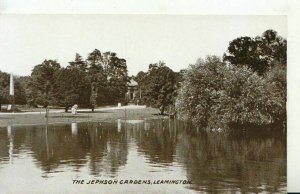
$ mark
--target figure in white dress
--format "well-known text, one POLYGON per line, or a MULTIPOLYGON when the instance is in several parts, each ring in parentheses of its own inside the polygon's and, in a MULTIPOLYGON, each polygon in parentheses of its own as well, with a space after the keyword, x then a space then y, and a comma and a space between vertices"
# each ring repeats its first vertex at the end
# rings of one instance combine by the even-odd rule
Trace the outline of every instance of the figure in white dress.
POLYGON ((71 111, 73 115, 76 115, 77 114, 77 110, 78 106, 76 103, 74 106, 73 104, 71 111))

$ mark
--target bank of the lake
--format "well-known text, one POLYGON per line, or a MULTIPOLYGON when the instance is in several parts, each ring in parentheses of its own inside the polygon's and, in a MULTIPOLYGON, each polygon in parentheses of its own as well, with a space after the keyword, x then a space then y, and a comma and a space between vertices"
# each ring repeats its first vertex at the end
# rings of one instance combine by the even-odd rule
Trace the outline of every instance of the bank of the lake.
POLYGON ((71 112, 65 113, 63 109, 59 109, 51 110, 48 117, 46 119, 44 110, 40 112, 38 111, 31 112, 9 113, 0 113, 0 126, 19 125, 24 125, 45 124, 47 121, 49 124, 60 123, 85 122, 91 122, 110 121, 118 119, 137 120, 142 120, 146 118, 163 118, 163 116, 159 115, 158 116, 159 110, 154 108, 142 108, 144 107, 138 108, 139 107, 119 108, 114 107, 110 108, 103 108, 97 109, 93 112, 89 110, 81 110, 79 109, 76 115, 72 115, 71 112))

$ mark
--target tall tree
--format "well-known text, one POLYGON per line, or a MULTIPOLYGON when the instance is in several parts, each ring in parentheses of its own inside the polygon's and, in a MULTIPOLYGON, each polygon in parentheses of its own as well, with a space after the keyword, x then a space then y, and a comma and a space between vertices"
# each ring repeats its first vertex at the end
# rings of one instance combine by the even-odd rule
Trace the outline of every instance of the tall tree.
POLYGON ((144 81, 147 74, 145 72, 142 71, 138 72, 138 73, 134 78, 136 82, 137 80, 137 82, 139 85, 142 84, 143 80, 144 81))
POLYGON ((245 65, 249 67, 260 75, 264 74, 269 68, 273 66, 276 61, 282 64, 286 64, 286 53, 287 47, 286 40, 278 35, 276 31, 272 30, 267 30, 261 35, 263 36, 258 36, 254 38, 248 37, 240 37, 231 41, 229 45, 228 50, 224 55, 223 60, 229 62, 234 65, 245 66, 245 65))
POLYGON ((75 104, 82 105, 80 106, 85 106, 89 105, 90 87, 89 79, 88 78, 86 73, 82 71, 78 68, 63 68, 61 69, 55 73, 55 104, 60 106, 64 106, 67 113, 68 108, 75 104))
MULTIPOLYGON (((281 63, 279 64, 286 65, 287 63, 287 41, 283 37, 279 36, 277 32, 273 30, 267 30, 262 34, 262 38, 260 37, 256 37, 256 41, 258 42, 260 41, 263 46, 263 53, 266 53, 270 58, 271 56, 271 61, 275 60, 276 63, 281 63)), ((275 63, 271 64, 274 65, 274 64, 275 63)))
POLYGON ((81 55, 80 55, 77 53, 76 53, 74 61, 69 62, 69 64, 68 68, 75 68, 80 70, 85 71, 87 70, 87 66, 86 61, 83 60, 81 55))
POLYGON ((106 103, 116 103, 117 101, 121 101, 123 100, 127 90, 127 84, 128 78, 126 60, 118 57, 116 53, 106 52, 105 55, 110 57, 107 58, 109 59, 104 67, 105 73, 107 77, 108 84, 107 95, 111 94, 112 98, 106 103))
MULTIPOLYGON (((160 109, 160 113, 163 114, 167 106, 175 104, 174 103, 174 97, 176 94, 176 90, 177 80, 176 73, 172 71, 169 67, 166 66, 164 62, 158 62, 160 63, 150 64, 149 67, 147 74, 143 76, 143 80, 139 82, 142 84, 143 90, 143 99, 144 103, 153 107, 158 108, 160 109)), ((140 75, 142 74, 141 72, 140 75)))
POLYGON ((21 85, 21 86, 23 89, 25 94, 26 102, 29 105, 33 107, 37 107, 36 96, 37 98, 37 93, 32 86, 32 80, 31 76, 23 76, 19 77, 15 80, 18 81, 21 85))
POLYGON ((128 80, 126 60, 118 57, 116 53, 112 52, 108 52, 102 53, 96 49, 91 53, 90 53, 87 59, 88 69, 89 76, 91 81, 91 102, 92 106, 103 104, 113 104, 119 101, 123 100, 126 92, 126 85, 128 80), (111 98, 107 98, 108 95, 111 98))
POLYGON ((36 95, 37 103, 41 104, 45 107, 54 102, 54 89, 55 91, 54 85, 55 81, 54 76, 56 72, 60 70, 60 64, 54 60, 44 60, 43 64, 36 65, 32 71, 31 77, 32 79, 32 89, 36 91, 36 95))
POLYGON ((14 98, 15 104, 19 104, 23 105, 27 103, 26 95, 25 91, 26 89, 21 83, 18 76, 15 76, 14 79, 15 79, 14 84, 14 98))
POLYGON ((103 57, 101 53, 98 49, 95 49, 94 51, 89 54, 87 59, 88 71, 90 81, 91 85, 91 90, 90 103, 92 107, 92 110, 94 110, 94 107, 98 105, 99 99, 101 99, 101 90, 105 87, 107 78, 106 77, 104 73, 103 66, 103 57))

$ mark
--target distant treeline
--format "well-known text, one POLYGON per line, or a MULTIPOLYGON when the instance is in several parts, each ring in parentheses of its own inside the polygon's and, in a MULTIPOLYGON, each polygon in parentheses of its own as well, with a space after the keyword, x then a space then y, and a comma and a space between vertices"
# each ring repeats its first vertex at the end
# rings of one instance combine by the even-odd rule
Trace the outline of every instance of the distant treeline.
MULTIPOLYGON (((113 104, 120 101, 124 101, 124 97, 127 90, 127 84, 128 80, 126 60, 118 57, 116 53, 110 52, 101 53, 99 50, 95 49, 93 52, 89 53, 87 59, 83 60, 77 52, 74 61, 69 62, 68 66, 64 69, 56 60, 45 60, 40 64, 35 66, 32 71, 31 76, 17 77, 15 81, 15 102, 18 104, 27 104, 33 106, 41 105, 45 107, 49 105, 56 106, 62 106, 67 108, 75 104, 78 104, 83 107, 91 107, 108 104, 113 104)), ((1 90, 0 91, 1 103, 7 103, 11 102, 8 94, 9 90, 9 74, 1 72, 0 76, 1 84, 1 90)))
MULTIPOLYGON (((204 60, 199 58, 196 63, 176 73, 162 62, 150 64, 147 72, 139 72, 134 78, 138 83, 138 93, 135 100, 143 104, 159 108, 162 115, 167 111, 185 119, 192 120, 194 124, 203 127, 217 127, 226 124, 246 124, 265 125, 273 123, 286 121, 286 88, 287 42, 273 30, 267 30, 261 36, 253 37, 240 37, 233 40, 229 43, 228 50, 224 53, 223 57, 209 56, 204 60)), ((62 68, 56 60, 46 60, 42 63, 34 67, 31 76, 17 78, 15 84, 15 103, 28 104, 34 106, 39 104, 44 106, 53 105, 68 107, 76 103, 82 106, 91 107, 108 104, 115 104, 119 102, 126 102, 125 96, 129 79, 127 72, 126 60, 117 57, 115 53, 110 52, 102 53, 96 49, 85 60, 77 53, 74 59, 66 68, 62 68)), ((8 95, 9 85, 9 74, 0 72, 0 104, 11 102, 8 95)))

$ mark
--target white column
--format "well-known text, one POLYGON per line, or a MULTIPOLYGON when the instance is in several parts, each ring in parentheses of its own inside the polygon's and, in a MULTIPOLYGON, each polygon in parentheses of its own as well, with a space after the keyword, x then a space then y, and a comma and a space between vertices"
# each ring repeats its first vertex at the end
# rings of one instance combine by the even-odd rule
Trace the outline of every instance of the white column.
POLYGON ((11 72, 10 77, 10 86, 9 95, 15 96, 14 95, 14 82, 13 75, 11 72))

